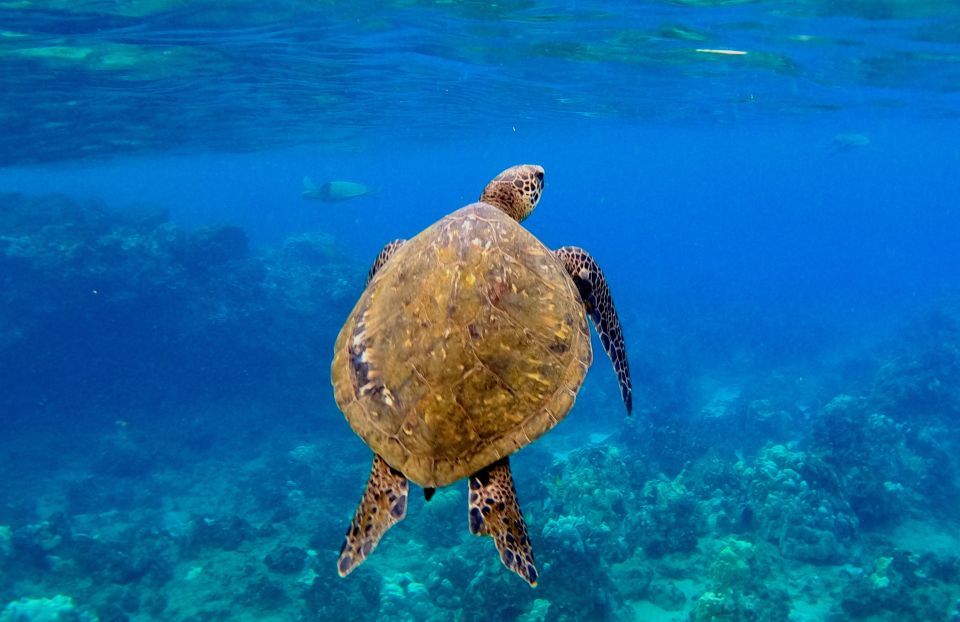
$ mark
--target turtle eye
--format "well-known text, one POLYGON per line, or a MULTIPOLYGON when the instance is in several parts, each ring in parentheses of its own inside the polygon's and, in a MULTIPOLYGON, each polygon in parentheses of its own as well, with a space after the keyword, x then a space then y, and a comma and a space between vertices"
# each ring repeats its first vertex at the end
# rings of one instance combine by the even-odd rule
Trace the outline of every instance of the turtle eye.
POLYGON ((544 174, 543 171, 537 171, 536 174, 537 179, 542 182, 544 178, 544 174))

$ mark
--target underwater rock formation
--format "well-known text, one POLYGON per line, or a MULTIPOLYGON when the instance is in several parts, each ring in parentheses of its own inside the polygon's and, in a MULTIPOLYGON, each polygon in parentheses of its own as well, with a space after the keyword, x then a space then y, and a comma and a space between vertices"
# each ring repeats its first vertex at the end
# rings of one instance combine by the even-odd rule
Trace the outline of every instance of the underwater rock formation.
POLYGON ((870 392, 871 398, 893 413, 901 413, 909 420, 944 423, 956 420, 956 415, 960 414, 960 302, 954 299, 945 301, 921 314, 907 326, 894 346, 883 354, 883 363, 877 371, 870 392))
POLYGON ((303 606, 304 618, 310 622, 323 622, 342 618, 348 611, 351 618, 360 622, 379 620, 381 603, 382 577, 376 573, 356 573, 356 580, 346 584, 334 573, 323 573, 315 577, 303 595, 303 606))
POLYGON ((639 498, 639 510, 630 522, 632 536, 631 541, 642 548, 648 556, 657 558, 670 553, 682 553, 692 551, 696 545, 699 535, 704 532, 704 521, 698 501, 685 485, 681 475, 671 481, 663 477, 655 480, 650 480, 644 485, 639 498))
MULTIPOLYGON (((343 424, 325 396, 331 326, 338 326, 362 285, 367 266, 346 263, 332 238, 316 233, 296 236, 271 249, 251 248, 243 232, 231 227, 182 230, 155 210, 117 212, 60 197, 34 199, 0 194, 0 375, 6 382, 0 405, 29 435, 5 435, 0 467, 20 469, 0 483, 0 620, 216 620, 237 618, 281 620, 518 620, 526 622, 639 619, 915 622, 959 618, 960 560, 956 538, 960 435, 960 312, 946 304, 853 365, 862 381, 797 388, 796 375, 748 379, 736 384, 685 377, 674 369, 644 400, 646 410, 609 434, 581 434, 572 420, 518 456, 517 483, 542 581, 534 592, 503 569, 492 541, 468 533, 464 486, 439 489, 429 504, 411 494, 409 516, 382 541, 382 554, 344 581, 335 574, 336 547, 369 465, 369 449, 337 438, 327 423, 343 424), (917 531, 914 522, 940 520, 946 533, 917 531)), ((611 402, 593 395, 576 421, 604 417, 611 402)))
POLYGON ((856 393, 835 395, 822 410, 813 430, 812 444, 836 470, 845 485, 851 505, 865 527, 888 527, 912 518, 932 515, 955 521, 960 501, 960 381, 960 304, 953 300, 943 302, 919 314, 904 326, 897 337, 871 354, 880 361, 869 384, 856 393))
POLYGON ((898 551, 889 556, 876 557, 865 572, 853 577, 844 588, 839 610, 833 612, 832 620, 857 620, 866 619, 887 622, 916 622, 938 620, 953 620, 958 612, 953 606, 960 603, 957 597, 957 586, 945 585, 929 575, 918 560, 906 552, 898 551), (952 608, 954 612, 952 617, 945 617, 952 608))
POLYGON ((839 480, 830 467, 815 455, 789 449, 781 445, 772 445, 763 449, 757 457, 755 466, 745 468, 743 474, 748 482, 748 502, 753 512, 756 530, 767 541, 777 546, 784 557, 817 563, 839 562, 847 555, 857 533, 858 521, 843 493, 839 480))
POLYGON ((238 596, 237 602, 247 607, 263 610, 274 610, 289 604, 290 599, 281 583, 262 576, 254 576, 246 585, 238 596))
POLYGON ((14 412, 28 412, 59 403, 83 403, 115 413, 125 405, 146 405, 169 400, 196 401, 224 389, 266 392, 278 382, 301 382, 304 397, 316 394, 315 378, 306 372, 326 366, 327 338, 324 327, 348 312, 349 296, 363 285, 363 268, 342 261, 329 238, 308 235, 293 239, 276 252, 253 254, 243 231, 230 226, 188 230, 175 226, 160 210, 110 210, 97 203, 79 202, 60 196, 33 198, 0 194, 0 358, 0 373, 19 389, 0 398, 14 412), (126 392, 117 385, 117 377, 125 377, 126 392))
MULTIPOLYGON (((902 521, 929 513, 950 514, 960 501, 960 491, 956 476, 960 471, 960 462, 956 459, 960 426, 956 421, 918 421, 915 414, 908 410, 900 410, 884 398, 837 395, 826 405, 814 428, 813 439, 814 447, 820 450, 839 475, 847 492, 851 506, 864 526, 879 526, 902 521)), ((943 405, 948 410, 954 407, 943 405)))
POLYGON ((206 547, 211 547, 227 551, 236 550, 244 541, 257 536, 257 531, 243 517, 233 515, 228 517, 214 518, 195 516, 191 522, 191 528, 187 537, 187 548, 197 550, 206 547))
POLYGON ((759 622, 787 622, 790 611, 790 599, 785 590, 774 586, 769 580, 774 568, 774 556, 769 552, 746 541, 730 538, 724 542, 714 558, 709 570, 708 589, 697 598, 690 619, 696 622, 734 622, 742 620, 755 620, 759 622))
POLYGON ((50 516, 44 521, 23 526, 13 531, 11 540, 13 553, 14 567, 18 570, 18 574, 29 574, 63 569, 62 556, 71 544, 73 536, 71 531, 68 517, 62 513, 57 513, 50 516))
POLYGON ((303 569, 307 556, 306 551, 298 547, 286 545, 281 545, 273 549, 263 560, 265 565, 272 571, 284 574, 291 574, 296 573, 303 569))
POLYGON ((23 598, 10 603, 0 611, 0 622, 97 622, 97 618, 75 607, 72 598, 59 594, 51 598, 23 598))
POLYGON ((600 619, 610 617, 622 605, 623 599, 611 575, 611 565, 623 560, 629 555, 625 539, 628 532, 628 510, 634 497, 629 470, 619 449, 613 445, 592 443, 556 457, 547 472, 545 481, 546 495, 543 516, 547 517, 538 538, 534 538, 535 552, 539 559, 547 560, 541 571, 542 582, 555 588, 549 596, 549 620, 572 620, 582 616, 600 619), (594 572, 582 573, 584 567, 592 567, 594 572))
POLYGON ((583 537, 587 537, 587 545, 595 548, 602 543, 602 550, 592 550, 604 559, 616 561, 624 558, 626 554, 622 547, 610 547, 611 541, 617 540, 607 535, 595 538, 590 535, 592 531, 610 533, 611 526, 618 526, 617 534, 622 534, 627 518, 627 508, 633 504, 635 492, 628 483, 632 481, 631 474, 618 447, 607 444, 590 444, 558 457, 549 468, 545 485, 549 505, 547 511, 555 517, 544 527, 544 536, 554 540, 574 539, 581 553, 584 549, 583 537))

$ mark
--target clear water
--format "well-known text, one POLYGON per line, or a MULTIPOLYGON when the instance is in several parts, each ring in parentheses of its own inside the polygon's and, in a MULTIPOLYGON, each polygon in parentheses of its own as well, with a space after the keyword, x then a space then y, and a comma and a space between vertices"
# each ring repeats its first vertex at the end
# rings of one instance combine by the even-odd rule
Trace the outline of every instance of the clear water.
POLYGON ((875 0, 780 2, 183 2, 174 0, 73 2, 0 1, 0 399, 2 434, 0 528, 0 607, 22 598, 70 597, 80 614, 107 619, 378 619, 949 620, 960 596, 957 541, 960 380, 958 116, 960 112, 960 4, 875 0), (578 244, 591 251, 607 273, 628 341, 638 405, 633 419, 624 418, 611 369, 599 353, 572 414, 557 430, 516 456, 514 472, 541 567, 541 586, 532 592, 498 564, 494 547, 466 533, 465 494, 453 487, 425 506, 414 490, 409 514, 361 569, 342 582, 335 573, 336 552, 367 472, 370 454, 337 412, 328 383, 330 348, 383 242, 415 233, 476 196, 493 174, 520 161, 545 166, 547 189, 527 227, 550 247, 578 244), (795 519, 774 519, 770 508, 791 497, 788 471, 801 474, 830 516, 854 518, 853 533, 822 525, 813 506, 795 507, 795 519), (362 182, 375 194, 331 204, 301 199, 304 178, 362 182), (226 225, 241 227, 248 250, 211 260, 196 234, 226 225), (310 552, 302 567, 286 575, 265 565, 264 556, 285 544, 310 552), (250 524, 232 549, 200 527, 235 516, 250 524), (165 571, 110 572, 107 550, 130 559, 162 558, 165 571), (733 540, 753 545, 740 580, 723 574, 733 540), (798 528, 837 554, 796 553, 798 528), (767 466, 780 497, 753 495, 767 466), (290 238, 315 235, 309 258, 290 250, 290 238), (165 210, 167 224, 135 220, 145 210, 165 210), (826 464, 820 485, 796 464, 826 464), (675 543, 684 529, 693 533, 694 547, 675 543), (864 402, 837 408, 841 394, 864 402))

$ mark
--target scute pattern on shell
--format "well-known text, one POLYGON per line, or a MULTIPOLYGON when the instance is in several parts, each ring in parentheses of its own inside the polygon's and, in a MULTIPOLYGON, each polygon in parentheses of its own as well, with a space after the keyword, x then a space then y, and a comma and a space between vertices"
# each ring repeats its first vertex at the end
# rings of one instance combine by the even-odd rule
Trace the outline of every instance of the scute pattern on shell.
POLYGON ((476 203, 454 212, 399 247, 373 278, 338 337, 332 371, 336 400, 354 431, 388 463, 422 486, 442 486, 470 475, 537 439, 568 413, 592 359, 586 316, 576 287, 558 257, 504 212, 484 203, 476 203))

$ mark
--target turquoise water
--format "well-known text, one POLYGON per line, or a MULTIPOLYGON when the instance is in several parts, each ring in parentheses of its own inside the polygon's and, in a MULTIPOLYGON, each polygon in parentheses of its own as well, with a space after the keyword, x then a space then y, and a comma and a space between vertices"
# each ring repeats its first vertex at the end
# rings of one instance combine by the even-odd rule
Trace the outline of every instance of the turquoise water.
POLYGON ((955 621, 960 618, 960 280, 957 119, 960 108, 960 8, 953 2, 859 1, 765 2, 196 2, 0 2, 0 571, 0 620, 782 620, 955 621), (510 459, 541 579, 533 591, 500 564, 492 542, 468 532, 466 482, 441 489, 429 503, 414 485, 407 514, 359 569, 343 580, 336 575, 337 553, 368 474, 371 454, 336 408, 328 376, 334 339, 364 287, 366 272, 384 242, 415 233, 476 197, 498 171, 524 161, 546 168, 544 198, 525 226, 552 249, 571 243, 589 249, 606 273, 626 337, 634 388, 634 416, 625 417, 612 370, 595 339, 595 361, 568 419, 510 459), (304 179, 361 183, 370 193, 333 203, 303 197, 304 179))

